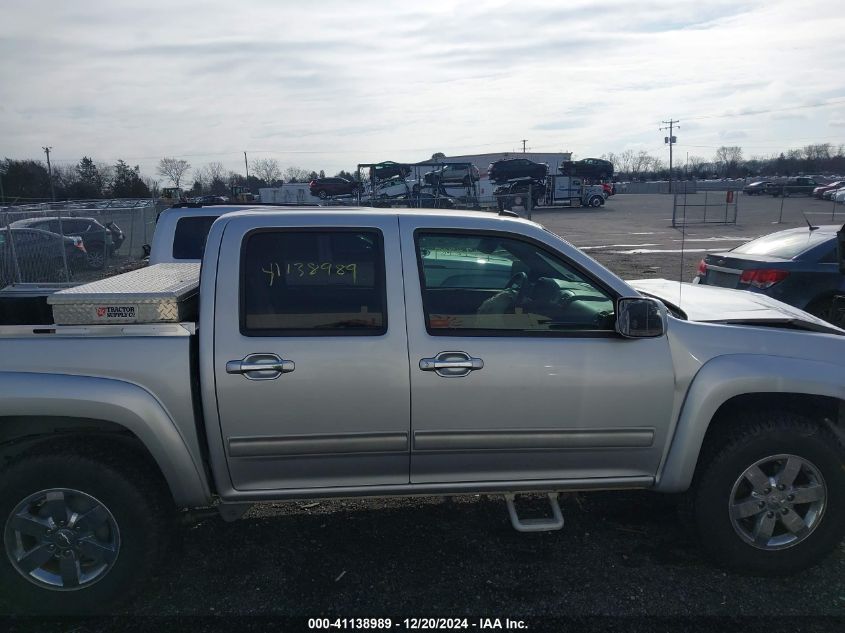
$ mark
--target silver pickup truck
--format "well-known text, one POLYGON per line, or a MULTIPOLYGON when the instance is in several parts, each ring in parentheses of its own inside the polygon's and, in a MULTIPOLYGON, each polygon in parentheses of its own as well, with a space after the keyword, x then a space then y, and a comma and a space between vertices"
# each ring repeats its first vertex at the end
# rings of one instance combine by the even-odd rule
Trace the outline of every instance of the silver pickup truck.
MULTIPOLYGON (((472 493, 503 494, 514 527, 525 532, 562 527, 558 492, 639 488, 680 494, 701 548, 719 564, 753 573, 784 574, 815 564, 839 544, 845 532, 845 331, 761 295, 661 281, 624 282, 564 240, 529 220, 478 212, 329 208, 229 213, 213 222, 200 264, 162 264, 126 275, 175 276, 182 285, 176 310, 155 316, 155 293, 126 306, 112 293, 94 294, 89 313, 76 323, 67 309, 76 289, 61 292, 53 302, 55 325, 0 327, 0 581, 3 593, 24 609, 87 611, 110 607, 159 566, 179 517, 211 511, 234 521, 254 503, 306 498, 472 493), (549 495, 549 518, 521 518, 518 494, 529 492, 549 495), (198 306, 190 292, 192 275, 198 286, 198 306)), ((125 275, 107 281, 118 288, 125 275)))

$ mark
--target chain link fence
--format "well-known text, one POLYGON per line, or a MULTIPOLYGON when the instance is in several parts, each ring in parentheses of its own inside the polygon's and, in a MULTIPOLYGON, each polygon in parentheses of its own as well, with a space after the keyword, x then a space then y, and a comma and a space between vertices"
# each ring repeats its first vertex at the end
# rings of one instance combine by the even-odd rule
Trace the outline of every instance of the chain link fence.
POLYGON ((736 224, 738 216, 739 192, 728 189, 728 191, 695 193, 675 193, 673 199, 672 227, 680 227, 696 224, 736 224))
POLYGON ((120 199, 113 200, 76 201, 31 205, 0 207, 0 289, 27 284, 78 284, 119 273, 137 266, 144 258, 144 245, 150 241, 155 227, 157 209, 154 199, 120 199))

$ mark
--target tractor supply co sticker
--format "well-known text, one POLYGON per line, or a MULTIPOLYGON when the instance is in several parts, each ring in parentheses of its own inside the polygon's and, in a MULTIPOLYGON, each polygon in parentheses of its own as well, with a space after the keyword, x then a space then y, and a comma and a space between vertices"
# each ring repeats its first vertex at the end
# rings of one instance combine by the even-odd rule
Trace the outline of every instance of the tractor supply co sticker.
POLYGON ((106 320, 115 319, 121 320, 126 319, 134 319, 136 315, 135 306, 101 306, 96 308, 96 312, 97 318, 106 320))

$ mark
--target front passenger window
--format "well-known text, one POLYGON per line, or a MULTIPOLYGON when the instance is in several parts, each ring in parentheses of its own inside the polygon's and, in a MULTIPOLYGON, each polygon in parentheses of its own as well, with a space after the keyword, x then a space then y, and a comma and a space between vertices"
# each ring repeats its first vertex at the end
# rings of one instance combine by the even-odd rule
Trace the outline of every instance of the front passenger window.
POLYGON ((503 236, 438 233, 419 233, 416 239, 427 331, 433 335, 453 333, 458 330, 483 335, 498 331, 531 333, 540 332, 565 334, 577 331, 611 331, 614 327, 614 301, 609 292, 557 256, 530 242, 503 236))

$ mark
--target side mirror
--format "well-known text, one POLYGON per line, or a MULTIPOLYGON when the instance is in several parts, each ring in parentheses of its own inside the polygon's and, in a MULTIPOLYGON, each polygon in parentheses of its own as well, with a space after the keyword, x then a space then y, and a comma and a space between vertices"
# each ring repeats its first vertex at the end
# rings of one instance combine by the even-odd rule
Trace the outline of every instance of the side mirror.
POLYGON ((644 297, 624 297, 617 300, 616 332, 627 338, 651 338, 663 336, 665 332, 665 307, 656 299, 644 297))

